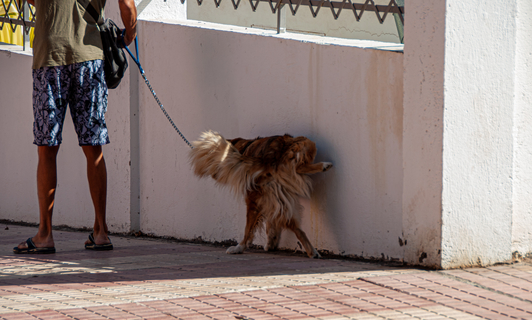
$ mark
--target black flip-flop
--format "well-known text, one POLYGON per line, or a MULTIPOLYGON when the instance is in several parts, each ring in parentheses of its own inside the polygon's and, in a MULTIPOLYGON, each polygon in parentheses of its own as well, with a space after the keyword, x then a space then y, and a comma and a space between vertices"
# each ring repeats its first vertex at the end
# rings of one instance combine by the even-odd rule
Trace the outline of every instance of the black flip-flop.
POLYGON ((90 250, 100 251, 113 250, 113 246, 112 243, 104 244, 100 245, 96 244, 92 233, 89 236, 89 238, 90 244, 85 244, 85 249, 90 250))
POLYGON ((23 249, 18 248, 18 246, 13 248, 13 252, 17 254, 49 254, 54 253, 56 252, 55 247, 48 247, 40 248, 36 247, 32 240, 32 238, 31 237, 26 240, 27 248, 21 248, 23 249))

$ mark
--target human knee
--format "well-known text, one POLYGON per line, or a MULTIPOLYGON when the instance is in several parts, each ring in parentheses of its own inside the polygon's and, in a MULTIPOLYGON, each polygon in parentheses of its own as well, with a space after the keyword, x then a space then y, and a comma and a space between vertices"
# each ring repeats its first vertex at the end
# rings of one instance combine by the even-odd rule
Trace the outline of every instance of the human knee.
POLYGON ((103 161, 103 151, 101 147, 102 146, 83 146, 82 148, 88 162, 89 163, 93 163, 97 165, 103 161))
POLYGON ((52 160, 56 159, 58 153, 59 147, 60 146, 39 146, 38 149, 38 153, 39 159, 44 160, 52 160))

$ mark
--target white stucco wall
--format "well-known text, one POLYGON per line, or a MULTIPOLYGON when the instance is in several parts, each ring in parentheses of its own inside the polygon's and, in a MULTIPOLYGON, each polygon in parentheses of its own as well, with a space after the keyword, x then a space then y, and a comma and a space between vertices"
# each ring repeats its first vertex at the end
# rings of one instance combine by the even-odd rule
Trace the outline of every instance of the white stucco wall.
POLYGON ((515 117, 514 130, 514 166, 513 181, 514 199, 512 228, 512 252, 517 256, 527 256, 532 252, 532 171, 532 138, 532 92, 532 48, 532 23, 532 2, 525 0, 519 0, 517 4, 517 19, 515 73, 515 106, 514 113, 515 117))
POLYGON ((530 44, 529 3, 520 0, 510 1, 501 7, 499 3, 487 3, 483 1, 423 1, 411 0, 408 4, 408 22, 405 27, 405 74, 403 159, 404 163, 403 224, 405 235, 405 262, 448 268, 490 264, 510 260, 513 251, 524 255, 530 251, 530 191, 531 172, 528 168, 531 158, 530 131, 528 124, 530 120, 530 44))
POLYGON ((447 266, 484 265, 511 259, 513 150, 513 121, 514 117, 516 26, 516 1, 507 1, 503 7, 497 2, 448 0, 446 7, 446 34, 444 93, 445 97, 444 120, 442 218, 442 265, 447 266), (482 9, 471 13, 470 6, 482 9), (477 28, 467 28, 468 24, 477 28))
MULTIPOLYGON (((324 38, 306 38, 295 40, 276 36, 272 33, 262 35, 237 27, 226 30, 204 29, 214 25, 192 23, 187 25, 140 22, 140 38, 144 39, 141 51, 147 76, 167 110, 183 133, 191 140, 197 138, 202 131, 212 129, 232 138, 240 136, 249 138, 287 133, 308 136, 318 144, 318 160, 333 161, 334 170, 315 176, 315 189, 304 220, 304 229, 317 248, 337 253, 369 257, 402 259, 402 251, 398 239, 401 235, 402 153, 402 53, 353 47, 354 41, 344 41, 342 45, 319 44, 324 38)), ((226 190, 221 190, 210 180, 199 180, 193 176, 187 158, 188 148, 170 126, 145 85, 141 82, 140 97, 141 228, 143 232, 186 238, 201 237, 207 241, 238 240, 243 236, 246 207, 226 190)), ((289 234, 285 246, 295 248, 297 243, 289 234)), ((262 244, 260 236, 256 243, 262 244)))

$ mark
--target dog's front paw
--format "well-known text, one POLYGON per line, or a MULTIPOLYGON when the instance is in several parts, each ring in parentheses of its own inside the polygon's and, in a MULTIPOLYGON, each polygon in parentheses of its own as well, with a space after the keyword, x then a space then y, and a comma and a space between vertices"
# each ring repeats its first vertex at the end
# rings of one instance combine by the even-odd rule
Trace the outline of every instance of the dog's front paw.
POLYGON ((244 248, 240 244, 236 246, 233 246, 229 247, 226 251, 227 254, 240 254, 244 252, 244 248))
POLYGON ((323 172, 324 172, 328 170, 333 167, 333 164, 329 162, 323 162, 323 172))

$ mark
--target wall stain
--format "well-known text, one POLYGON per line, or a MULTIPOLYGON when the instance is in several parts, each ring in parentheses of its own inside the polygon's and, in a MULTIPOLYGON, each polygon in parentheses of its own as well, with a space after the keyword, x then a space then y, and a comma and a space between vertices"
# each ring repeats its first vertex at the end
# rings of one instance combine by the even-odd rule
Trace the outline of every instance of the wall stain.
POLYGON ((423 263, 424 260, 428 257, 426 252, 424 252, 420 255, 419 259, 419 263, 423 263))
POLYGON ((372 163, 372 169, 376 178, 375 183, 376 190, 382 192, 386 191, 388 156, 389 150, 395 145, 402 151, 403 127, 403 92, 402 81, 395 81, 396 72, 389 72, 390 64, 395 61, 384 53, 376 52, 372 52, 369 58, 365 81, 368 100, 366 108, 367 120, 369 134, 372 163))

